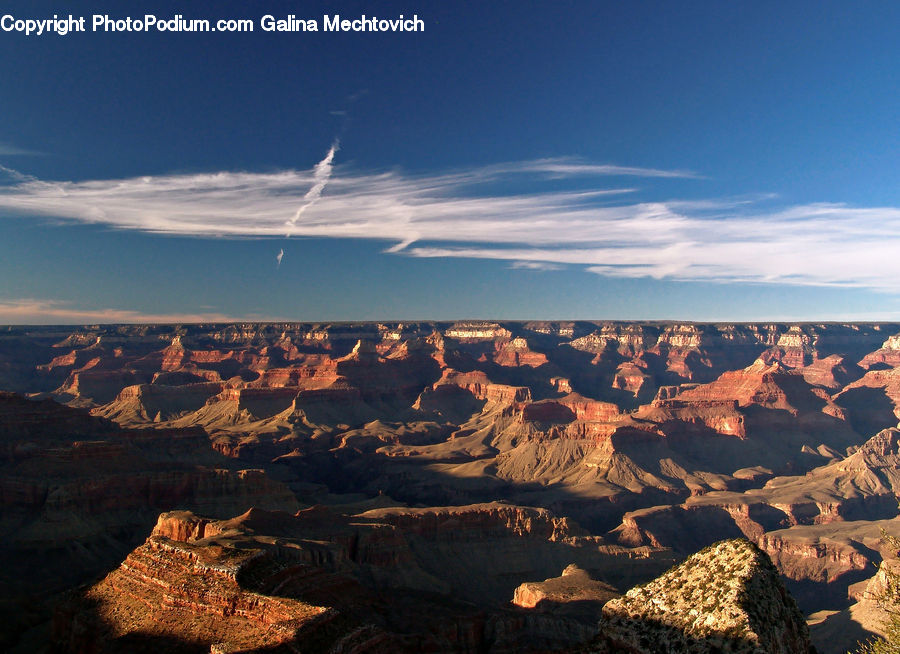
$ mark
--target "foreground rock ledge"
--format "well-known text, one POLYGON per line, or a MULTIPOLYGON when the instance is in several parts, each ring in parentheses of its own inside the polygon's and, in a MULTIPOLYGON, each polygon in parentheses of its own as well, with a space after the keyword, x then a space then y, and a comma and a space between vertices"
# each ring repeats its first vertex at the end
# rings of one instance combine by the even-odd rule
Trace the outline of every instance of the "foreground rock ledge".
POLYGON ((720 541, 700 551, 655 580, 632 589, 623 597, 609 601, 602 610, 601 636, 590 651, 597 653, 623 651, 651 654, 661 652, 696 654, 726 652, 761 654, 806 654, 811 651, 808 630, 802 614, 785 588, 768 556, 746 539, 720 541))

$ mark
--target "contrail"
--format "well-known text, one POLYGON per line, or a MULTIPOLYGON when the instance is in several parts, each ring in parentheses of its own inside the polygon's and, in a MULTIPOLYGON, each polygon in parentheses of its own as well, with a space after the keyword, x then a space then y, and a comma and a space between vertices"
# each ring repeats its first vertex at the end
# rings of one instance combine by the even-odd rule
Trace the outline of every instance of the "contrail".
POLYGON ((313 174, 314 184, 304 196, 304 204, 300 206, 292 218, 285 223, 289 228, 286 234, 286 239, 290 237, 294 227, 304 212, 318 201, 322 194, 331 176, 333 167, 333 160, 335 155, 339 148, 339 141, 335 140, 324 159, 319 162, 314 168, 313 174))
MULTIPOLYGON (((304 196, 304 204, 299 207, 293 217, 285 223, 288 228, 284 238, 290 238, 296 224, 306 210, 319 200, 332 174, 334 157, 340 146, 340 137, 346 128, 349 121, 349 112, 345 110, 333 110, 330 114, 343 117, 341 127, 327 154, 314 168, 313 174, 314 184, 304 196)), ((369 91, 364 90, 351 96, 348 100, 350 104, 369 91)), ((279 268, 283 255, 283 248, 276 257, 279 268)))
MULTIPOLYGON (((304 196, 304 204, 299 207, 293 217, 285 223, 288 228, 284 238, 290 238, 294 227, 304 212, 319 200, 332 174, 334 157, 339 148, 339 139, 335 139, 326 156, 314 167, 313 174, 314 184, 304 196)), ((276 257, 277 268, 280 268, 280 264, 284 255, 282 248, 276 257)))

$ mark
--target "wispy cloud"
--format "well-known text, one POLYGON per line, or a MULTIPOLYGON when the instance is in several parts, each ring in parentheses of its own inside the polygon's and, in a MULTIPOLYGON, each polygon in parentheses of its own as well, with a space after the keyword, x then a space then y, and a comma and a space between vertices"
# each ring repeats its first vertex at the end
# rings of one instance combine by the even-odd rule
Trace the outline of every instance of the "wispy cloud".
POLYGON ((671 178, 702 179, 703 177, 694 171, 682 170, 671 170, 603 164, 594 164, 577 158, 565 157, 558 158, 545 158, 522 163, 502 164, 486 168, 487 171, 527 173, 538 173, 546 175, 563 177, 580 176, 628 176, 654 178, 671 178))
POLYGON ((21 148, 4 142, 0 142, 0 156, 43 156, 43 153, 37 151, 21 148))
POLYGON ((0 210, 65 218, 77 221, 151 232, 198 236, 281 237, 289 221, 291 235, 380 240, 384 251, 404 256, 481 258, 508 261, 512 267, 534 270, 573 265, 601 275, 697 281, 779 283, 860 287, 900 293, 900 207, 861 207, 829 203, 777 206, 771 197, 725 199, 706 198, 645 203, 634 199, 635 189, 608 184, 610 176, 691 177, 693 173, 589 164, 575 159, 545 159, 455 170, 435 175, 411 175, 398 171, 364 172, 334 165, 334 147, 313 170, 261 174, 230 172, 74 182, 51 182, 25 178, 0 188, 0 210), (508 189, 525 187, 530 193, 513 193, 508 189), (558 184, 560 178, 578 182, 558 184))
POLYGON ((541 261, 514 261, 509 267, 512 269, 528 270, 541 272, 563 270, 563 265, 541 261))
POLYGON ((0 180, 2 180, 6 183, 10 182, 17 183, 31 181, 37 181, 33 177, 23 174, 16 170, 0 165, 0 180))
POLYGON ((246 320, 262 320, 260 316, 236 317, 216 312, 198 313, 164 313, 158 314, 112 308, 100 309, 90 309, 78 307, 69 302, 54 300, 27 298, 0 300, 0 324, 69 324, 124 323, 167 323, 232 322, 246 320))

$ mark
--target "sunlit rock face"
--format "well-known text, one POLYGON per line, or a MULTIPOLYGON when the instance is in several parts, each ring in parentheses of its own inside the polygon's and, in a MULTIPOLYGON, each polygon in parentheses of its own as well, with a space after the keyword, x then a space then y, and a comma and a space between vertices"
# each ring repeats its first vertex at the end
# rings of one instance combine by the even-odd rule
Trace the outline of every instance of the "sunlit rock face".
POLYGON ((592 578, 589 573, 574 564, 570 564, 562 572, 560 576, 546 579, 542 582, 529 582, 522 584, 515 589, 512 602, 516 605, 525 608, 533 608, 543 605, 565 605, 577 603, 592 603, 596 609, 617 595, 615 589, 609 585, 592 578))
MULTIPOLYGON (((3 555, 10 564, 0 577, 8 602, 0 606, 12 634, 0 649, 47 622, 56 594, 112 569, 145 540, 161 512, 193 511, 205 521, 164 536, 179 543, 211 538, 212 523, 250 510, 295 512, 324 505, 334 520, 379 520, 393 536, 370 552, 385 564, 354 578, 364 596, 377 579, 430 579, 427 592, 476 604, 487 618, 440 622, 441 643, 450 632, 495 652, 514 647, 503 631, 525 623, 552 650, 552 633, 568 646, 595 628, 599 599, 585 589, 622 591, 659 573, 662 567, 728 537, 746 537, 768 552, 806 613, 848 610, 855 589, 882 560, 873 540, 897 518, 897 425, 900 415, 900 324, 703 324, 686 322, 470 321, 451 322, 223 324, 8 328, 0 332, 0 390, 0 449, 3 555), (560 575, 572 563, 585 573, 560 575), (518 587, 521 607, 509 607, 518 587), (412 560, 427 576, 410 573, 412 560), (465 505, 496 508, 460 511, 465 505)), ((336 608, 309 598, 309 606, 336 608)))
MULTIPOLYGON (((599 609, 587 616, 521 611, 504 605, 499 596, 511 593, 510 580, 515 574, 539 574, 570 558, 606 565, 610 570, 636 564, 650 574, 666 561, 645 550, 643 558, 622 548, 605 547, 595 538, 576 535, 582 530, 544 511, 499 503, 434 509, 380 508, 349 516, 318 506, 294 513, 253 510, 227 520, 211 520, 186 511, 162 513, 148 539, 102 580, 72 595, 57 609, 52 637, 57 651, 123 652, 165 643, 168 651, 222 650, 394 652, 548 651, 572 649, 596 636, 599 609)), ((571 580, 587 576, 583 570, 570 565, 571 580)), ((604 600, 614 594, 608 585, 592 583, 604 589, 604 600)))
POLYGON ((717 543, 689 557, 681 564, 657 579, 629 590, 623 597, 612 600, 604 606, 601 624, 602 638, 595 652, 617 651, 621 647, 626 651, 643 653, 670 652, 698 653, 730 651, 758 654, 806 654, 811 650, 808 630, 802 614, 784 587, 775 568, 765 553, 746 540, 737 539, 717 543))

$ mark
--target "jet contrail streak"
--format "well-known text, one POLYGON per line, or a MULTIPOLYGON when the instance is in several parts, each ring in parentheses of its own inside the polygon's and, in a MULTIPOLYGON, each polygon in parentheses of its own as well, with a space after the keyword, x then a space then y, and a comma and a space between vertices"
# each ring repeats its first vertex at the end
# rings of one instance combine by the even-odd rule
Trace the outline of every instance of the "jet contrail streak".
POLYGON ((333 167, 333 160, 335 155, 339 148, 339 141, 335 140, 324 159, 319 162, 314 168, 313 174, 314 184, 304 196, 304 204, 299 207, 294 215, 286 224, 289 228, 286 237, 290 237, 294 227, 304 212, 319 200, 331 176, 333 167))

